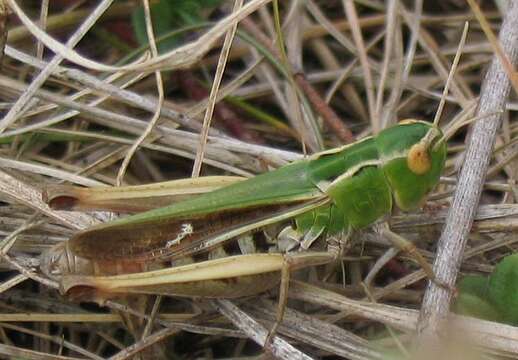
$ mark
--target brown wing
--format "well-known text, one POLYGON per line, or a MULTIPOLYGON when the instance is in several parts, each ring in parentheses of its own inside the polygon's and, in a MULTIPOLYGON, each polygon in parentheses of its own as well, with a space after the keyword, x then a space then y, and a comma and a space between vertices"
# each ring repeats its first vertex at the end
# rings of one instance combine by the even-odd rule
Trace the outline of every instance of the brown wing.
POLYGON ((101 261, 108 260, 120 260, 151 261, 170 260, 210 250, 242 234, 256 230, 262 227, 290 219, 298 215, 324 205, 328 204, 328 199, 324 197, 315 200, 294 202, 287 204, 276 204, 233 210, 215 212, 196 217, 183 218, 177 217, 137 223, 95 228, 81 232, 69 240, 69 247, 75 255, 88 259, 101 261))

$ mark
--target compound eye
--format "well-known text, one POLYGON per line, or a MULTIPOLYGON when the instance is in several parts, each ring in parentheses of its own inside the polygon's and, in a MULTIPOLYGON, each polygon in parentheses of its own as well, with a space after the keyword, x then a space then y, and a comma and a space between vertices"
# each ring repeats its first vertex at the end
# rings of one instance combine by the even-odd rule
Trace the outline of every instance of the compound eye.
POLYGON ((428 152, 428 148, 425 144, 421 143, 417 143, 412 146, 409 151, 407 157, 407 164, 410 170, 414 173, 418 175, 422 175, 426 173, 430 170, 431 166, 431 161, 430 156, 428 152))

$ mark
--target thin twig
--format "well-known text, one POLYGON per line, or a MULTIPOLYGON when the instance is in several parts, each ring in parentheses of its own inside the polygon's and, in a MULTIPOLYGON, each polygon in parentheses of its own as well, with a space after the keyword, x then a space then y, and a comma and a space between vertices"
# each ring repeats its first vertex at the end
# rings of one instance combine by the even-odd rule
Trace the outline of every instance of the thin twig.
POLYGON ((317 113, 324 119, 326 123, 338 138, 346 143, 350 143, 354 141, 354 136, 337 114, 324 100, 314 88, 307 80, 303 73, 296 73, 294 77, 297 84, 303 91, 314 108, 317 113))
MULTIPOLYGON (((495 115, 475 123, 453 201, 444 230, 439 241, 437 257, 433 267, 438 280, 448 286, 454 286, 468 236, 477 208, 497 131, 500 125, 501 115, 495 115)), ((431 283, 425 294, 418 324, 419 339, 422 344, 428 343, 437 344, 440 332, 440 323, 448 314, 452 293, 443 288, 431 283)), ((509 80, 499 60, 495 58, 484 80, 477 115, 503 110, 511 87, 509 80)), ((500 41, 504 50, 514 64, 518 61, 518 3, 509 1, 509 7, 500 32, 500 41)))

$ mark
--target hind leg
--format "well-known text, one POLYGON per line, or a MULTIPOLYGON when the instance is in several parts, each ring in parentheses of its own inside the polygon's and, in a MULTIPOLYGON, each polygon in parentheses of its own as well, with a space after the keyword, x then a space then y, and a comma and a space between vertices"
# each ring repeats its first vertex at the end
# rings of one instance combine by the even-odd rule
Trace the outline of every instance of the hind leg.
POLYGON ((329 252, 308 252, 306 253, 302 253, 288 254, 284 255, 284 260, 281 271, 281 278, 279 292, 279 298, 275 322, 269 332, 264 346, 268 347, 279 326, 283 319, 288 299, 289 282, 291 277, 291 272, 295 270, 307 267, 321 265, 335 261, 335 256, 329 252))
POLYGON ((381 235, 387 239, 398 249, 406 253, 414 259, 421 267, 426 274, 429 280, 435 283, 435 284, 448 290, 453 290, 448 286, 437 279, 432 267, 426 260, 413 243, 401 236, 391 231, 386 223, 381 225, 379 229, 381 235))

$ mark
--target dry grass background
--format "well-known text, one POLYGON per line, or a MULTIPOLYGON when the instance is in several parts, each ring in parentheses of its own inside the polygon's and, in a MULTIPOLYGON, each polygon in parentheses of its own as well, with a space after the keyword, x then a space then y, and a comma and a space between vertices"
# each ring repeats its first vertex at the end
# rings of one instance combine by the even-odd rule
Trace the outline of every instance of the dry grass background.
MULTIPOLYGON (((9 8, 7 43, 0 76, 2 118, 0 122, 0 254, 2 271, 0 289, 0 356, 18 358, 123 358, 159 356, 175 359, 265 358, 261 345, 275 315, 276 291, 241 300, 163 299, 158 311, 111 301, 104 307, 70 302, 56 291, 56 284, 38 271, 40 253, 83 228, 108 219, 111 214, 56 211, 44 204, 41 194, 46 185, 65 182, 85 186, 141 184, 200 175, 228 175, 253 176, 315 152, 359 139, 406 118, 433 119, 466 20, 471 26, 458 69, 451 85, 440 125, 445 127, 475 114, 484 77, 495 52, 468 4, 461 0, 419 1, 282 1, 278 13, 268 0, 226 1, 202 12, 204 23, 177 28, 182 37, 175 47, 159 53, 160 39, 150 36, 151 47, 138 48, 130 18, 140 1, 22 1, 6 0, 1 3, 9 8), (137 323, 130 315, 140 317, 144 335, 130 325, 137 323)), ((403 253, 380 272, 368 295, 360 285, 366 273, 389 246, 368 231, 359 234, 341 269, 324 281, 314 271, 290 286, 290 308, 269 351, 279 358, 321 358, 376 359, 388 356, 381 346, 408 350, 417 327, 429 334, 439 330, 434 314, 442 315, 439 304, 449 297, 428 295, 426 312, 417 318, 425 290, 424 273, 403 253)), ((504 76, 490 89, 506 108, 485 175, 481 200, 465 251, 463 244, 456 248, 463 260, 460 273, 489 273, 497 261, 513 251, 518 237, 517 145, 518 124, 514 119, 517 106, 515 93, 505 102, 510 86, 504 76)), ((413 240, 431 263, 434 259, 470 134, 482 136, 474 130, 462 130, 450 141, 447 166, 440 184, 431 196, 425 210, 411 214, 394 214, 390 221, 395 230, 413 240)), ((510 326, 464 318, 478 344, 495 358, 518 358, 518 331, 510 326)), ((482 10, 494 33, 499 33, 506 2, 482 1, 482 10)), ((501 43, 513 61, 518 43, 513 34, 501 43)), ((458 272, 455 261, 445 262, 453 282, 458 272)), ((450 215, 450 223, 470 227, 469 214, 466 224, 450 215)), ((442 252, 455 247, 443 239, 442 252)), ((498 105, 490 105, 486 111, 499 111, 498 105)))

